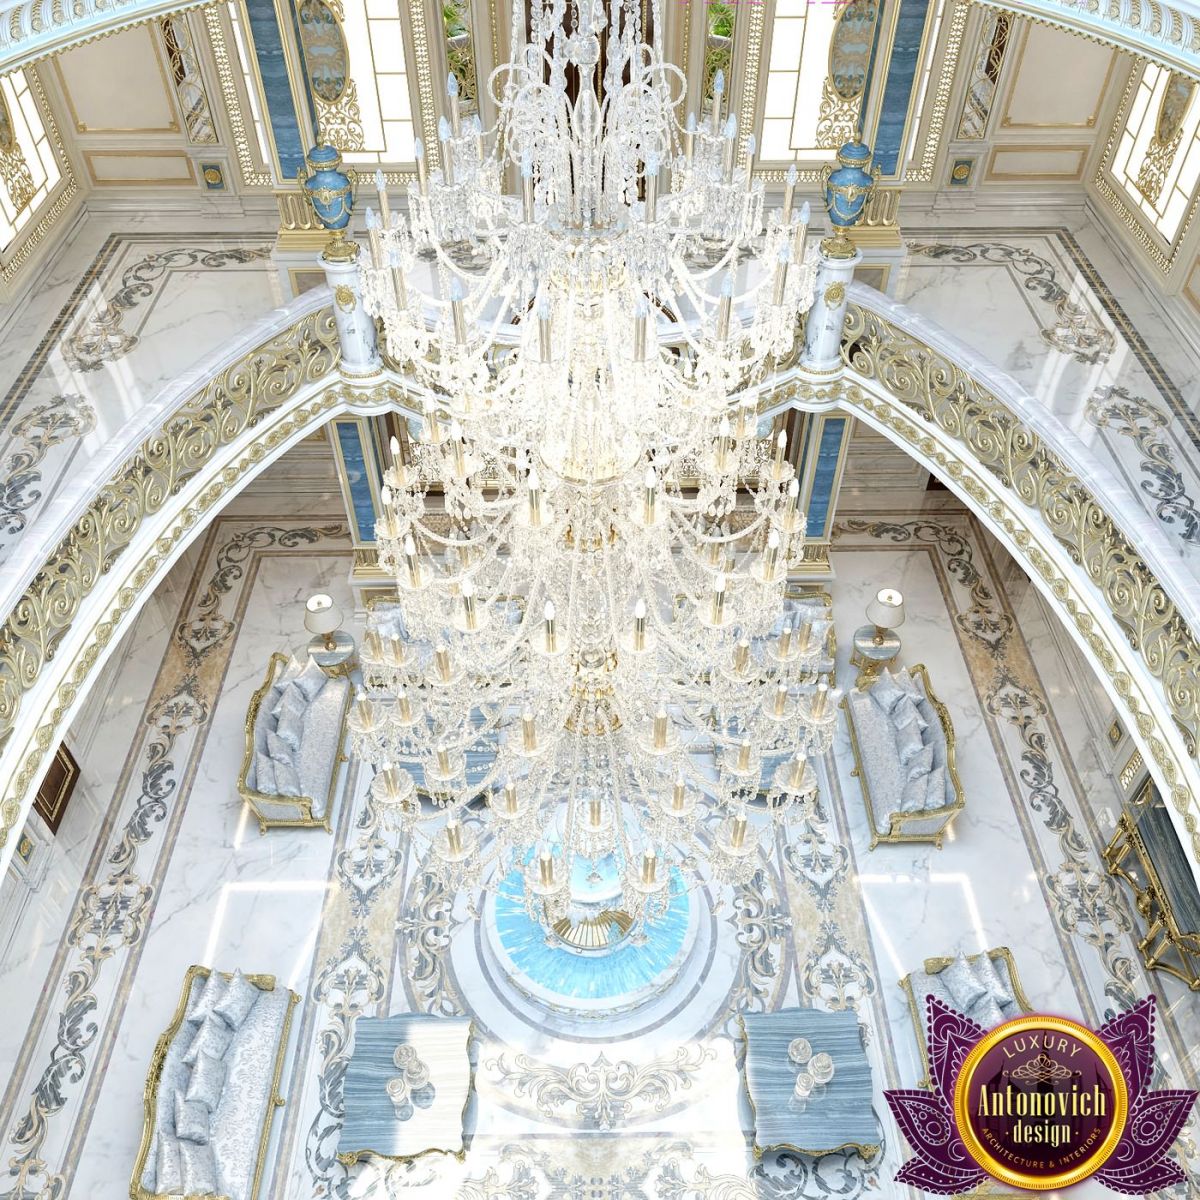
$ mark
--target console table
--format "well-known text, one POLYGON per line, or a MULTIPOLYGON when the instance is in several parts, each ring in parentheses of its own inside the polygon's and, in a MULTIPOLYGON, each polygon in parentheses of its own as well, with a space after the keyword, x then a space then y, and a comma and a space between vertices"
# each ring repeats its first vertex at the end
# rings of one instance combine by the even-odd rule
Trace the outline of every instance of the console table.
POLYGON ((1132 804, 1119 818, 1116 831, 1103 854, 1109 873, 1124 880, 1132 890, 1137 911, 1147 924, 1144 936, 1136 943, 1147 967, 1174 975, 1194 991, 1200 991, 1200 896, 1185 853, 1161 797, 1148 780, 1132 804))

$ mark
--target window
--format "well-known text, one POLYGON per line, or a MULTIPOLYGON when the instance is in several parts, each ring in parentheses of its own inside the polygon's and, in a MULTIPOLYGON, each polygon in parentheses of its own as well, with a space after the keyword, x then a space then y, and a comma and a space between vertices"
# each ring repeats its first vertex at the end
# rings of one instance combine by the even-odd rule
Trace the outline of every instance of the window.
POLYGON ((1168 244, 1173 244, 1181 229, 1200 179, 1200 104, 1195 102, 1196 83, 1154 64, 1147 64, 1137 87, 1111 165, 1112 173, 1136 212, 1148 226, 1157 232, 1168 244))
POLYGON ((0 248, 7 248, 61 179, 61 171, 39 110, 24 71, 19 70, 0 79, 0 248))
POLYGON ((343 153, 349 163, 410 163, 414 161, 413 151, 415 132, 401 26, 401 5, 398 0, 345 0, 342 23, 348 51, 350 77, 357 97, 362 136, 360 146, 343 153))

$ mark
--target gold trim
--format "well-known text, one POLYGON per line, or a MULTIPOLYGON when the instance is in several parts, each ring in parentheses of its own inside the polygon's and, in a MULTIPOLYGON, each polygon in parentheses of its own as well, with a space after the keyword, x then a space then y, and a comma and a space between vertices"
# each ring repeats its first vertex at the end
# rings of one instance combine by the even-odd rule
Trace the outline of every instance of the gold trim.
MULTIPOLYGON (((253 151, 242 111, 240 94, 221 18, 221 7, 216 4, 209 4, 203 9, 205 24, 217 69, 223 107, 229 121, 242 184, 246 187, 269 187, 274 182, 269 170, 260 170, 256 165, 257 146, 253 151)), ((236 45, 232 53, 237 56, 236 45)), ((240 63, 237 74, 241 74, 240 63)))
POLYGON ((972 1159, 993 1177, 1008 1185, 1039 1191, 1047 1191, 1074 1185, 1094 1175, 1116 1149, 1128 1118, 1128 1086, 1122 1069, 1112 1051, 1094 1031, 1065 1018, 1035 1014, 1010 1021, 988 1032, 968 1053, 956 1077, 953 1107, 957 1131, 972 1159), (1069 1034, 1087 1046, 1104 1064, 1114 1096, 1114 1113, 1112 1125, 1096 1153, 1082 1164, 1049 1176, 1032 1175, 1012 1168, 985 1149, 976 1135, 967 1111, 969 1083, 980 1061, 998 1044, 1008 1037, 1031 1031, 1069 1034))
MULTIPOLYGON (((933 48, 933 60, 929 76, 929 86, 934 88, 933 103, 923 110, 917 126, 919 132, 921 123, 929 120, 924 137, 919 139, 923 145, 923 152, 919 166, 905 168, 898 159, 895 178, 903 182, 927 183, 933 180, 958 60, 970 5, 952 0, 945 0, 950 13, 943 13, 943 23, 948 22, 942 56, 938 57, 936 44, 933 48)), ((905 123, 904 135, 900 143, 902 153, 909 143, 912 131, 909 127, 910 114, 905 123)), ((927 30, 918 59, 918 77, 923 70, 926 54, 927 30)), ((881 112, 876 115, 876 130, 881 112)))
POLYGON ((143 22, 116 32, 127 33, 145 27, 158 68, 170 124, 165 126, 129 127, 120 126, 108 127, 86 125, 79 116, 70 88, 57 57, 51 60, 75 133, 85 135, 102 134, 153 134, 180 133, 181 129, 177 118, 173 89, 169 81, 156 35, 156 23, 143 22))
MULTIPOLYGON (((872 834, 869 849, 873 850, 881 843, 893 844, 910 843, 932 844, 940 850, 945 835, 959 811, 965 806, 965 796, 955 763, 956 740, 952 722, 947 708, 933 690, 924 664, 916 664, 908 669, 909 674, 920 678, 927 698, 939 719, 946 741, 946 769, 956 797, 952 802, 935 808, 889 814, 889 829, 885 832, 880 832, 874 805, 861 757, 853 712, 848 695, 840 702, 845 712, 855 766, 851 772, 859 781, 872 834), (904 833, 904 825, 940 818, 946 818, 935 830, 921 833, 904 833)), ((854 692, 866 693, 879 682, 880 677, 873 677, 862 687, 855 685, 854 692)))
POLYGON ((1119 780, 1123 788, 1128 791, 1132 785, 1137 775, 1144 767, 1144 760, 1141 752, 1135 750, 1122 769, 1119 776, 1119 780))
POLYGON ((1020 75, 1029 39, 1035 27, 1056 29, 1060 32, 1071 32, 1056 26, 1042 25, 1038 23, 1025 23, 1016 58, 1016 64, 1011 73, 1011 80, 999 124, 1000 129, 1043 129, 1058 130, 1095 128, 1106 99, 1118 61, 1118 51, 1113 47, 1107 46, 1110 56, 1103 80, 1099 89, 1093 111, 1083 122, 1020 122, 1009 119, 1012 101, 1020 83, 1020 75))
POLYGON ((241 770, 236 784, 238 794, 256 816, 261 835, 274 828, 320 828, 332 833, 331 818, 342 765, 349 761, 344 749, 347 733, 347 718, 352 692, 351 686, 345 689, 339 722, 339 733, 335 746, 335 758, 332 766, 323 819, 313 815, 314 798, 303 796, 288 796, 264 793, 248 786, 246 781, 255 756, 255 728, 261 705, 273 685, 277 672, 289 663, 289 656, 276 651, 271 656, 263 684, 253 693, 247 711, 244 728, 245 747, 241 770), (292 818, 269 815, 259 806, 267 804, 284 808, 295 807, 299 814, 292 818))
MULTIPOLYGON (((920 1052, 924 1074, 916 1086, 927 1090, 931 1085, 926 1030, 920 1015, 921 1003, 915 995, 911 972, 900 980, 898 985, 905 994, 909 1013, 920 1052)), ((1023 1013, 1031 1013, 1033 1008, 1024 991, 1019 976, 1014 956, 1006 945, 989 949, 984 952, 994 963, 1003 961, 1007 969, 1009 985, 1018 1007, 1023 1013)), ((956 956, 937 956, 924 960, 923 967, 925 975, 938 975, 954 961, 956 956)), ((967 955, 968 962, 976 961, 981 954, 967 955)))
MULTIPOLYGON (((180 998, 170 1023, 156 1043, 143 1092, 143 1127, 138 1150, 135 1157, 129 1192, 131 1200, 215 1200, 211 1195, 190 1194, 186 1195, 147 1192, 140 1183, 154 1139, 158 1089, 167 1054, 183 1023, 194 980, 210 978, 211 968, 193 964, 186 972, 180 998)), ((265 1170, 271 1130, 276 1110, 286 1103, 280 1092, 283 1067, 287 1052, 294 1009, 299 1000, 298 994, 286 988, 289 999, 274 1064, 271 1093, 268 1102, 259 1143, 254 1176, 246 1200, 255 1200, 260 1188, 265 1170)), ((263 992, 273 992, 277 984, 274 975, 251 974, 244 977, 263 992)), ((220 972, 227 979, 232 978, 228 972, 220 972)))
POLYGON ((154 187, 177 186, 191 187, 197 185, 194 162, 188 154, 181 150, 134 150, 86 149, 81 152, 94 187, 121 186, 150 186, 154 187), (93 167, 93 158, 120 158, 172 160, 181 158, 188 166, 188 175, 187 179, 144 177, 120 178, 98 178, 93 167))
POLYGON ((985 182, 1032 182, 1042 180, 1065 182, 1077 182, 1083 179, 1091 146, 1085 144, 1076 145, 1019 144, 1003 143, 992 146, 983 178, 985 182), (1030 153, 1055 154, 1073 153, 1079 155, 1079 161, 1074 173, 1050 171, 1034 172, 1003 172, 996 169, 997 161, 1001 154, 1030 153))

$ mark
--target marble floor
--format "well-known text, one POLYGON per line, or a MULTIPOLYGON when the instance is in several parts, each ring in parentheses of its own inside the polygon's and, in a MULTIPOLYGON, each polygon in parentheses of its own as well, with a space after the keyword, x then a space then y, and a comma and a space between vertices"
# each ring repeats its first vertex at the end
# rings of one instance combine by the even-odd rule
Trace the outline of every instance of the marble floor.
MULTIPOLYGON (((917 1080, 920 1055, 898 979, 931 955, 1009 945, 1033 1005, 1095 1023, 1153 989, 1163 1005, 1160 1063, 1172 1080, 1194 1087, 1200 1068, 1200 1011, 1177 987, 1144 973, 1133 947, 1129 903, 1098 864, 1120 795, 1095 746, 1111 714, 1034 591, 970 517, 944 496, 907 512, 900 504, 842 518, 833 552, 839 683, 853 683, 846 652, 869 595, 884 583, 901 586, 908 600, 903 662, 923 662, 953 718, 968 802, 944 848, 882 846, 873 851, 845 730, 820 768, 821 810, 778 830, 755 878, 742 889, 711 889, 704 957, 658 1006, 605 1025, 541 1020, 499 980, 479 945, 479 922, 468 900, 431 894, 408 845, 372 819, 364 774, 350 765, 332 831, 257 831, 236 799, 247 703, 273 651, 301 644, 301 600, 320 587, 348 608, 349 537, 342 521, 235 515, 216 521, 144 611, 72 734, 85 774, 39 888, 17 895, 12 877, 0 889, 0 909, 15 914, 0 964, 1 1156, 0 1198, 125 1195, 142 1123, 142 1087, 156 1036, 168 1023, 189 963, 272 973, 301 995, 263 1197, 609 1198, 737 1198, 908 1196, 892 1179, 907 1152, 880 1093, 917 1080), (335 1157, 343 1075, 358 1016, 410 1011, 470 1015, 476 1022, 475 1079, 465 1160, 426 1157, 413 1164, 343 1166, 335 1157), (848 1151, 813 1159, 789 1153, 754 1159, 739 1066, 736 1014, 796 1005, 854 1010, 865 1029, 883 1149, 869 1162, 848 1151)), ((1200 1155, 1192 1126, 1179 1145, 1197 1187, 1200 1155)))

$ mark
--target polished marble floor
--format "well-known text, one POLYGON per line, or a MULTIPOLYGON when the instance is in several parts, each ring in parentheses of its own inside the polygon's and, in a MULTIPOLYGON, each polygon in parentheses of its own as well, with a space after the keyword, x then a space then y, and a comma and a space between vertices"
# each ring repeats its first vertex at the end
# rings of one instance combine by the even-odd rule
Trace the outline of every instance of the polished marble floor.
MULTIPOLYGON (((821 768, 822 810, 778 833, 751 885, 712 891, 705 956, 661 1003, 609 1026, 545 1020, 494 976, 470 901, 430 894, 408 846, 369 819, 363 776, 350 768, 333 832, 257 832, 235 797, 247 702, 272 651, 301 644, 301 601, 319 587, 347 606, 350 544, 342 521, 237 515, 216 522, 143 613, 75 730, 87 794, 71 808, 41 887, 20 897, 6 879, 0 906, 18 914, 0 964, 0 1062, 13 1064, 0 1100, 0 1152, 13 1173, 0 1179, 0 1198, 124 1195, 141 1127, 141 1090, 155 1039, 170 1019, 185 968, 194 962, 273 973, 302 996, 263 1197, 625 1197, 841 1197, 906 1195, 891 1182, 905 1150, 880 1093, 918 1078, 918 1050, 897 980, 929 955, 1010 946, 1033 1004, 1095 1023, 1153 988, 1165 1007, 1159 1057, 1173 1081, 1196 1084, 1200 1022, 1195 1002, 1142 970, 1132 945, 1129 903, 1098 865, 1119 796, 1098 744, 1113 714, 1033 590, 964 511, 943 497, 906 512, 901 504, 842 518, 833 551, 840 684, 852 683, 847 650, 868 598, 884 582, 903 588, 911 616, 903 631, 905 663, 924 662, 954 722, 968 801, 945 848, 869 846, 864 813, 844 730, 821 768), (341 1080, 358 1015, 406 1011, 472 1015, 478 1032, 467 1158, 345 1168, 335 1158, 341 1080), (853 1154, 753 1157, 738 1064, 736 1013, 795 1005, 854 1010, 865 1028, 884 1150, 870 1163, 853 1154)), ((1182 1145, 1195 1170, 1195 1130, 1182 1145)))

